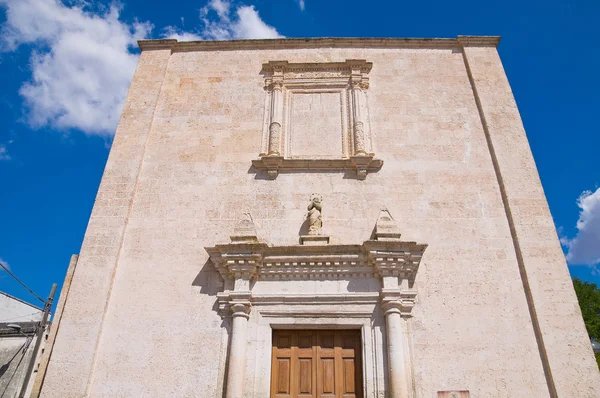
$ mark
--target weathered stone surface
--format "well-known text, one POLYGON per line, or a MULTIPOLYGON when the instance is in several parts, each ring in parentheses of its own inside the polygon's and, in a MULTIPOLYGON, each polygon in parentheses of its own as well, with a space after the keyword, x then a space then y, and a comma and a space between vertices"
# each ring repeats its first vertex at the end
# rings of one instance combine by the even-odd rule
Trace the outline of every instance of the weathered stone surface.
MULTIPOLYGON (((318 191, 326 205, 322 220, 331 245, 357 245, 370 238, 383 206, 393 215, 403 240, 428 243, 412 287, 384 280, 391 290, 419 292, 409 319, 394 319, 395 333, 410 336, 394 348, 411 358, 405 366, 417 397, 434 397, 438 391, 468 390, 473 397, 548 397, 555 388, 559 396, 600 397, 600 379, 521 121, 492 39, 464 38, 431 40, 351 39, 282 40, 184 44, 171 41, 145 42, 89 224, 42 391, 42 397, 194 396, 215 397, 223 394, 231 319, 219 313, 217 293, 237 288, 220 276, 204 248, 227 243, 242 212, 250 212, 259 242, 281 247, 298 245, 309 196, 318 191), (329 63, 364 59, 372 64, 367 88, 362 91, 368 106, 372 152, 385 163, 362 180, 356 178, 357 168, 296 169, 273 175, 250 167, 268 147, 263 63, 282 60, 292 63, 329 63), (525 221, 536 219, 535 229, 525 221)), ((362 327, 365 340, 365 396, 380 396, 386 385, 384 354, 385 319, 378 294, 381 280, 350 276, 339 279, 248 280, 237 287, 252 290, 253 308, 247 321, 245 397, 267 397, 270 370, 269 331, 273 322, 294 327, 362 327), (290 305, 304 314, 301 318, 289 313, 290 305), (310 300, 323 300, 315 313, 310 300)))

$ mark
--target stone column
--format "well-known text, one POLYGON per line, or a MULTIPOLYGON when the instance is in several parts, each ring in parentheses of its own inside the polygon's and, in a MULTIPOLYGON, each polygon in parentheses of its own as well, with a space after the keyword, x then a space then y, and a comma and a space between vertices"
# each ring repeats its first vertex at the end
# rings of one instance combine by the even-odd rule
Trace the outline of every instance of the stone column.
POLYGON ((353 124, 354 134, 355 155, 367 155, 366 151, 364 127, 363 117, 361 108, 363 100, 362 97, 363 96, 362 87, 363 83, 356 81, 352 81, 352 106, 354 122, 353 124))
POLYGON ((227 377, 226 394, 226 398, 242 398, 244 394, 245 373, 246 367, 247 330, 247 326, 251 305, 249 301, 237 301, 231 303, 230 308, 232 312, 232 323, 228 370, 227 377))
POLYGON ((279 156, 280 154, 281 130, 283 114, 283 81, 282 80, 274 80, 272 84, 271 118, 271 122, 269 128, 269 132, 268 155, 273 156, 279 156))
POLYGON ((383 304, 383 308, 386 320, 386 325, 387 331, 386 335, 387 339, 387 360, 389 376, 389 384, 390 398, 405 398, 409 397, 410 388, 408 377, 408 370, 406 367, 404 344, 406 339, 404 328, 404 320, 402 319, 401 304, 399 301, 391 301, 383 304))

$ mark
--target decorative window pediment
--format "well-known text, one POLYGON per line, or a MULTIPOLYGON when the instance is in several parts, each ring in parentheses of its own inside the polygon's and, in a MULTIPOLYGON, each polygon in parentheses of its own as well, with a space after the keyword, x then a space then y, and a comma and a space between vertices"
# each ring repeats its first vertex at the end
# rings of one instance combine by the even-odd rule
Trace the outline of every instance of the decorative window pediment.
POLYGON ((364 179, 367 173, 381 169, 383 162, 375 157, 369 120, 369 110, 367 96, 369 85, 369 73, 373 64, 364 60, 347 60, 343 62, 321 63, 290 63, 286 61, 272 61, 263 65, 266 92, 262 145, 259 159, 253 161, 253 166, 258 169, 266 169, 270 178, 276 178, 280 170, 338 170, 351 169, 355 170, 359 179, 364 179))

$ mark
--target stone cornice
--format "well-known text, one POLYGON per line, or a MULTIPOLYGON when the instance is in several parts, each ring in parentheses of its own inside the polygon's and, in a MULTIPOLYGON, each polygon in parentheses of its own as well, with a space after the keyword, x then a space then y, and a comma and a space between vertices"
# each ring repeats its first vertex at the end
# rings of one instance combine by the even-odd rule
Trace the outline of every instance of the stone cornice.
POLYGON ((417 272, 422 255, 428 245, 401 241, 383 241, 369 240, 360 245, 286 246, 269 246, 260 243, 248 244, 239 244, 235 243, 220 245, 206 249, 215 267, 225 279, 234 279, 238 278, 266 280, 298 279, 336 279, 350 277, 400 276, 412 279, 417 272))
POLYGON ((456 40, 460 45, 464 47, 468 46, 473 47, 497 47, 501 39, 501 36, 457 36, 456 40))
POLYGON ((165 50, 172 49, 180 43, 175 39, 161 39, 159 40, 138 40, 138 45, 141 51, 161 50, 165 50))
POLYGON ((280 70, 290 72, 324 71, 350 71, 353 69, 358 69, 362 72, 367 73, 372 69, 372 62, 368 62, 365 60, 359 60, 349 59, 344 62, 314 63, 290 63, 287 61, 273 61, 263 64, 263 70, 266 72, 274 72, 280 70))
POLYGON ((174 39, 150 40, 139 40, 138 45, 142 51, 170 49, 174 52, 199 51, 234 50, 284 49, 313 48, 415 48, 440 49, 450 49, 465 46, 497 46, 500 40, 500 36, 457 36, 457 38, 299 38, 277 39, 255 39, 247 40, 199 41, 179 42, 174 39))

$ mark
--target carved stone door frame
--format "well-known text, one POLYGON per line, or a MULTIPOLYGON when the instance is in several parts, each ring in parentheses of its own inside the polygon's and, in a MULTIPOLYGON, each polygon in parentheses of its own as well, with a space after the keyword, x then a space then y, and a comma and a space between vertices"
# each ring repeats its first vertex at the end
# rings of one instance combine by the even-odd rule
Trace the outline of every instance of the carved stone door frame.
MULTIPOLYGON (((361 333, 361 357, 363 388, 363 397, 368 398, 374 398, 382 396, 385 392, 386 377, 385 370, 385 322, 383 314, 378 309, 378 295, 371 295, 368 300, 363 294, 361 308, 350 311, 340 310, 340 302, 353 300, 353 294, 344 295, 316 297, 313 305, 299 304, 289 304, 286 309, 279 306, 256 304, 256 315, 250 320, 249 331, 249 336, 254 339, 249 345, 246 385, 251 388, 250 397, 257 398, 269 396, 270 390, 272 331, 279 329, 297 329, 301 330, 310 329, 359 329, 361 333)), ((289 297, 290 302, 294 299, 289 297)))

